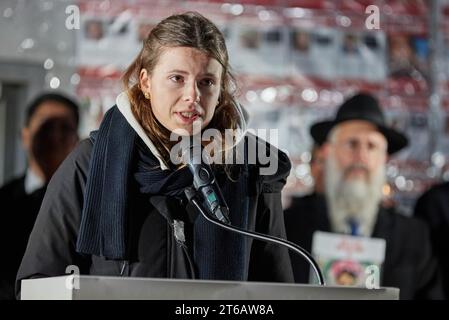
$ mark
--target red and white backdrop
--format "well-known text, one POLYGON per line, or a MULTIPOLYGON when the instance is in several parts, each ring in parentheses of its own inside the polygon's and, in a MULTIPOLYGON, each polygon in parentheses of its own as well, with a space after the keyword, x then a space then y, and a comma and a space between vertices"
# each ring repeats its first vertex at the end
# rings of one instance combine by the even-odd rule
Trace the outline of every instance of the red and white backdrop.
POLYGON ((233 69, 241 87, 239 99, 251 114, 250 128, 279 129, 278 147, 288 151, 294 165, 285 192, 289 194, 299 194, 309 191, 313 184, 309 168, 311 141, 308 129, 313 122, 333 115, 335 108, 349 95, 359 90, 370 91, 379 98, 391 125, 407 133, 412 145, 390 161, 388 168, 389 187, 385 188, 386 195, 395 199, 406 211, 410 209, 418 195, 436 181, 449 178, 449 94, 449 1, 440 1, 438 8, 439 19, 438 32, 442 35, 436 46, 438 68, 437 91, 441 107, 438 114, 429 110, 432 75, 430 65, 429 48, 431 14, 430 1, 343 0, 339 1, 286 0, 204 1, 92 1, 76 0, 81 12, 81 27, 77 35, 76 57, 77 95, 82 98, 85 108, 84 127, 85 133, 96 127, 105 111, 114 104, 115 97, 122 89, 119 76, 139 51, 146 35, 157 22, 172 13, 194 10, 203 13, 218 25, 225 35, 233 69), (379 10, 379 29, 369 30, 365 24, 368 15, 365 11, 368 5, 375 5, 379 10), (436 117, 443 125, 440 136, 429 135, 430 127, 436 117))

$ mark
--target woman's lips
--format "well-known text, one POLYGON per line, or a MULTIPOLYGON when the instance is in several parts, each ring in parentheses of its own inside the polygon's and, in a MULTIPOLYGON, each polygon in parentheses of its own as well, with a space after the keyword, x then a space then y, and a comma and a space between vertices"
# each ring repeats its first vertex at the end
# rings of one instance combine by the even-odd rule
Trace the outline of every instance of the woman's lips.
POLYGON ((185 124, 190 124, 192 123, 200 117, 201 116, 197 113, 193 113, 192 116, 187 116, 182 114, 185 114, 189 112, 176 112, 175 114, 180 121, 185 124))

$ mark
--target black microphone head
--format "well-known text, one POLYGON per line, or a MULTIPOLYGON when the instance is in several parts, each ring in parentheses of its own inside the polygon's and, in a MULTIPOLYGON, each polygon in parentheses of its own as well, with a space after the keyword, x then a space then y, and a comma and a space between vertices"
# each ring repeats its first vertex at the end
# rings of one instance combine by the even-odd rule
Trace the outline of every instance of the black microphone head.
MULTIPOLYGON (((195 190, 201 195, 204 204, 210 214, 217 219, 225 223, 229 224, 230 222, 228 217, 229 211, 220 189, 215 180, 214 174, 209 164, 209 158, 201 144, 193 144, 184 150, 182 156, 182 160, 188 167, 193 176, 193 185, 195 190)), ((186 190, 186 196, 191 200, 194 196, 193 190, 186 190)))
POLYGON ((183 163, 188 166, 194 178, 194 185, 196 189, 206 184, 212 183, 214 179, 214 176, 211 168, 209 164, 210 160, 205 150, 201 144, 194 144, 185 149, 183 153, 182 158, 183 163))

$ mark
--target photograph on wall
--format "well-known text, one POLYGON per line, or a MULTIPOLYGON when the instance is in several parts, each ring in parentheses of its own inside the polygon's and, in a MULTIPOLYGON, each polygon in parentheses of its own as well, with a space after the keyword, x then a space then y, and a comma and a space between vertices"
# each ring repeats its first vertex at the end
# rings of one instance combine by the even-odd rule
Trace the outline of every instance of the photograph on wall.
POLYGON ((228 48, 230 52, 231 62, 236 72, 261 75, 268 75, 281 76, 287 73, 289 62, 289 48, 288 27, 268 23, 264 24, 257 23, 253 20, 240 19, 235 21, 229 26, 228 31, 234 35, 229 35, 229 41, 228 48))
POLYGON ((389 59, 388 63, 389 67, 389 76, 393 78, 398 78, 413 79, 419 82, 422 81, 428 82, 429 62, 428 60, 429 48, 428 38, 426 36, 403 33, 394 33, 388 35, 388 47, 389 59))
POLYGON ((79 33, 79 44, 77 48, 77 57, 78 65, 94 67, 108 65, 112 68, 121 69, 125 68, 141 48, 141 42, 136 41, 138 33, 137 25, 130 14, 114 16, 95 17, 87 13, 81 16, 82 32, 79 33))
POLYGON ((310 55, 312 60, 313 70, 313 75, 317 76, 321 78, 330 80, 335 79, 338 73, 338 68, 336 62, 339 56, 339 43, 337 42, 339 31, 325 28, 319 28, 312 31, 311 38, 310 55))
POLYGON ((312 40, 311 31, 307 29, 295 27, 290 30, 291 52, 291 62, 293 66, 292 70, 295 70, 295 73, 306 75, 311 75, 315 73, 313 62, 313 58, 311 52, 311 42, 312 40))
POLYGON ((340 42, 338 58, 336 62, 338 66, 338 76, 347 79, 361 79, 376 82, 384 80, 386 76, 385 55, 385 38, 383 32, 358 32, 354 31, 340 32, 340 42))

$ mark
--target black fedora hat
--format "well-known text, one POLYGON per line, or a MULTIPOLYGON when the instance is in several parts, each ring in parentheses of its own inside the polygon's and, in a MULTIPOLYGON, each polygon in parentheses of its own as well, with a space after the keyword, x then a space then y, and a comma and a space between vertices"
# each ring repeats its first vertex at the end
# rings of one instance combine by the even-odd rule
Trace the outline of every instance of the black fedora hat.
POLYGON ((408 140, 406 136, 399 132, 386 126, 385 118, 383 113, 376 98, 369 94, 363 93, 359 93, 345 101, 338 109, 335 119, 316 123, 311 126, 310 132, 315 142, 319 145, 323 144, 326 140, 331 129, 336 125, 349 120, 362 120, 370 122, 377 127, 379 131, 385 136, 388 143, 388 153, 392 154, 407 146, 408 140))

